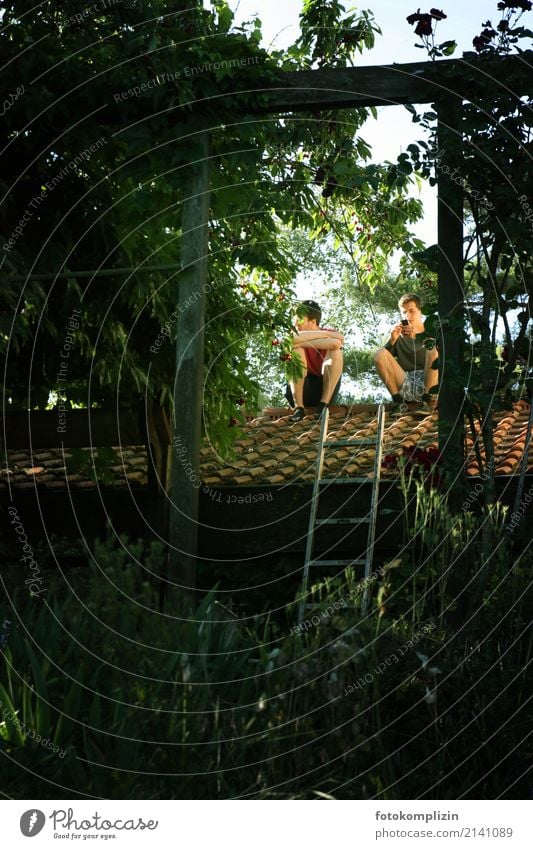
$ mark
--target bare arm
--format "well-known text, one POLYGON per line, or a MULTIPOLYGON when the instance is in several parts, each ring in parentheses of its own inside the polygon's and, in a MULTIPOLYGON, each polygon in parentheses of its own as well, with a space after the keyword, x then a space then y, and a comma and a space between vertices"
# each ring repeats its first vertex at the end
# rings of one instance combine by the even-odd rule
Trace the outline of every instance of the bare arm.
POLYGON ((410 338, 414 338, 416 335, 416 331, 409 325, 403 325, 400 321, 391 329, 390 333, 389 338, 385 346, 391 348, 396 344, 397 340, 400 336, 404 336, 410 338))
POLYGON ((325 350, 332 349, 338 349, 343 345, 344 339, 343 335, 337 331, 317 330, 301 331, 293 337, 293 347, 305 347, 325 350))
POLYGON ((387 345, 394 346, 397 340, 402 333, 402 326, 400 321, 391 329, 387 345))

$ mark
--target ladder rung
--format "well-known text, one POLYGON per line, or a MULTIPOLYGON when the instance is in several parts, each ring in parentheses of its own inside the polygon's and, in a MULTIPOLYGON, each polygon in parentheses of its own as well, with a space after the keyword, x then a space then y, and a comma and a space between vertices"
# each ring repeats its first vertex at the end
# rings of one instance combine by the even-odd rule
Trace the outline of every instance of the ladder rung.
POLYGON ((340 518, 333 518, 319 519, 315 522, 316 526, 327 525, 353 525, 365 523, 370 523, 370 517, 353 517, 347 518, 342 517, 340 518))
POLYGON ((351 446, 356 447, 365 446, 369 446, 376 447, 377 443, 377 439, 370 440, 366 439, 352 440, 345 439, 341 440, 328 440, 323 443, 324 447, 351 446))
POLYGON ((373 484, 374 478, 372 477, 355 476, 353 477, 322 477, 319 482, 320 484, 339 483, 361 483, 363 482, 373 484))
MULTIPOLYGON (((385 414, 383 404, 379 404, 377 411, 377 428, 374 438, 356 439, 352 438, 338 439, 327 439, 327 431, 330 411, 326 410, 321 424, 308 528, 302 587, 302 599, 299 604, 298 620, 301 624, 304 613, 304 600, 307 590, 310 566, 321 566, 347 567, 365 565, 364 575, 368 575, 373 559, 377 511, 377 502, 381 477, 380 459, 383 446, 383 437, 385 414), (318 527, 325 525, 353 525, 368 524, 367 546, 364 558, 348 559, 313 559, 313 549, 315 533, 318 527), (320 486, 331 484, 364 484, 371 484, 370 512, 366 518, 342 517, 334 519, 317 519, 319 501, 321 493, 320 486), (363 446, 374 449, 375 454, 372 474, 353 476, 331 476, 332 472, 328 470, 330 476, 322 477, 326 448, 344 446, 356 449, 363 446)), ((362 596, 361 609, 366 614, 367 602, 367 590, 362 596)), ((344 471, 345 475, 349 466, 344 471)))
POLYGON ((360 565, 364 565, 367 561, 364 559, 356 559, 354 560, 314 560, 310 561, 310 566, 339 566, 360 565))

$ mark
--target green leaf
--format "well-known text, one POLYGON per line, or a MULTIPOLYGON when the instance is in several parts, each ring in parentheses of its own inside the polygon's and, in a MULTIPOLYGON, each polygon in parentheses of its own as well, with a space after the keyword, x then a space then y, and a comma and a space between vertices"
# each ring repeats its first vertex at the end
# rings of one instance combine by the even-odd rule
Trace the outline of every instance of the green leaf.
POLYGON ((439 269, 440 250, 438 245, 433 245, 423 251, 414 252, 412 256, 414 260, 426 266, 431 271, 437 273, 439 269))
POLYGON ((23 745, 24 741, 24 736, 20 726, 16 721, 17 711, 9 696, 2 685, 0 683, 0 701, 6 712, 0 725, 0 733, 4 739, 7 739, 16 745, 23 745), (2 734, 2 726, 5 722, 6 735, 2 734))
POLYGON ((49 697, 48 690, 43 672, 42 660, 40 663, 31 645, 28 641, 27 646, 27 651, 30 658, 37 700, 34 712, 34 730, 43 736, 49 736, 50 732, 50 714, 48 705, 49 697))
POLYGON ((234 19, 234 14, 229 6, 225 5, 223 8, 219 9, 218 15, 218 19, 220 28, 224 31, 228 31, 229 30, 234 19))
POLYGON ((452 55, 455 51, 457 47, 456 41, 452 40, 451 41, 447 41, 440 44, 438 49, 445 55, 448 56, 452 55))

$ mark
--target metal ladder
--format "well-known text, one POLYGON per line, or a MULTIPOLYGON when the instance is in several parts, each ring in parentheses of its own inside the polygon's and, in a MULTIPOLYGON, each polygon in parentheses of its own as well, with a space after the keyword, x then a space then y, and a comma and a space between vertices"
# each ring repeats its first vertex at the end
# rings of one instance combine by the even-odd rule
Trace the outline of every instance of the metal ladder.
MULTIPOLYGON (((346 439, 326 440, 329 421, 329 410, 326 408, 322 416, 315 475, 311 504, 300 602, 298 612, 298 624, 302 623, 306 605, 305 603, 311 566, 341 566, 364 565, 364 578, 368 579, 371 573, 374 548, 381 468, 385 413, 383 404, 379 404, 377 410, 377 430, 374 438, 350 440, 346 439), (315 530, 325 525, 359 525, 368 523, 367 545, 364 558, 351 559, 313 559, 315 530), (317 519, 321 487, 325 485, 349 483, 367 483, 372 480, 371 504, 368 515, 364 517, 356 517, 317 519), (355 476, 351 477, 322 477, 325 449, 341 447, 357 448, 366 447, 375 447, 375 454, 372 478, 355 476)), ((362 600, 362 613, 366 612, 369 588, 365 587, 362 600)))

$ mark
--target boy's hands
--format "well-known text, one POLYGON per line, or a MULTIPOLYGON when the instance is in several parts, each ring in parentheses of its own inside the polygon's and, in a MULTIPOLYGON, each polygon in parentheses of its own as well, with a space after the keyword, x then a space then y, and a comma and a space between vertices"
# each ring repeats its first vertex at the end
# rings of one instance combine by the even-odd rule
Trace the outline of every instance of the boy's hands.
POLYGON ((402 336, 412 337, 416 335, 411 325, 402 325, 400 320, 391 330, 390 337, 389 341, 390 345, 394 345, 401 334, 402 336))

